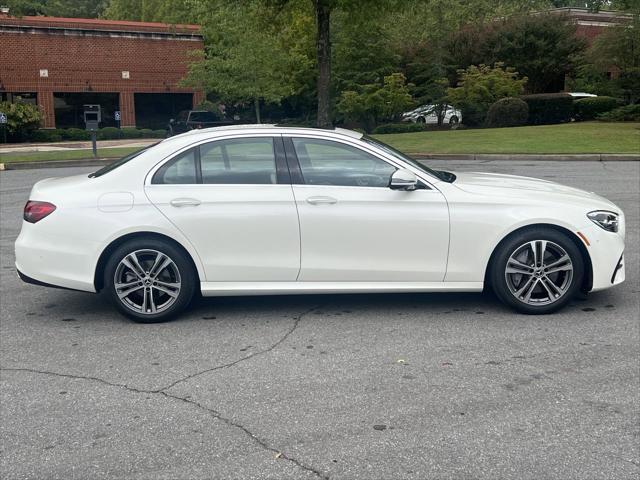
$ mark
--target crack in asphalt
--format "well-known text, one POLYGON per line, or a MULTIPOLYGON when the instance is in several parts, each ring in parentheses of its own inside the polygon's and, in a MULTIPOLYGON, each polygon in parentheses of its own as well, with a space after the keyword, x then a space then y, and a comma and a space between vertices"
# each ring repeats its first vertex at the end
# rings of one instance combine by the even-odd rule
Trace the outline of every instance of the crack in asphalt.
POLYGON ((319 306, 315 306, 294 317, 294 322, 288 331, 276 342, 270 346, 262 350, 256 352, 229 363, 215 366, 204 370, 199 371, 177 380, 170 384, 157 390, 156 392, 164 392, 179 384, 187 381, 204 374, 214 371, 229 368, 253 358, 270 352, 276 348, 286 340, 298 327, 302 319, 307 315, 321 307, 319 306))
POLYGON ((242 424, 224 416, 218 411, 193 400, 166 392, 169 388, 203 374, 216 370, 228 368, 257 356, 265 354, 272 351, 285 341, 298 327, 302 319, 307 315, 320 307, 316 306, 296 316, 292 325, 279 340, 267 348, 259 351, 235 361, 197 372, 180 379, 165 387, 153 390, 141 389, 124 384, 116 383, 97 377, 62 373, 50 371, 27 368, 0 367, 0 371, 25 372, 78 380, 94 381, 111 387, 122 388, 133 393, 158 395, 185 403, 207 412, 216 419, 239 430, 247 436, 262 449, 276 454, 276 458, 287 460, 302 469, 324 480, 328 480, 329 476, 317 469, 305 464, 270 445, 242 424))

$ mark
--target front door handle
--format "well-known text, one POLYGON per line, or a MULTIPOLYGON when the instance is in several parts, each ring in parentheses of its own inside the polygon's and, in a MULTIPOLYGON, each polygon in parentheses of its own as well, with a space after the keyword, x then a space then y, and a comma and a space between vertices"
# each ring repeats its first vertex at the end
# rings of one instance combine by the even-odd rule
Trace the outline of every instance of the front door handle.
POLYGON ((170 203, 172 206, 180 208, 180 207, 193 206, 199 206, 201 203, 201 201, 197 199, 191 198, 178 198, 171 200, 170 203))
POLYGON ((310 197, 306 199, 306 202, 312 205, 326 205, 333 204, 337 203, 337 199, 333 198, 334 197, 322 196, 313 196, 315 197, 310 197))

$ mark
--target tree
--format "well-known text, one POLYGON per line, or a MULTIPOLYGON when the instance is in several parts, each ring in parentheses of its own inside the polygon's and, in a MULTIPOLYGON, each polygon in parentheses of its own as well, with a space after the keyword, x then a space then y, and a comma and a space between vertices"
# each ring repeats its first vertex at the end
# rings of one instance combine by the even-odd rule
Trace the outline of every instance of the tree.
POLYGON ((336 107, 347 123, 360 123, 368 132, 380 121, 397 121, 401 113, 411 108, 414 103, 403 73, 394 73, 384 77, 383 84, 377 83, 358 86, 358 91, 350 90, 342 92, 336 107))
POLYGON ((2 0, 0 4, 8 6, 10 10, 10 14, 18 16, 31 15, 42 15, 62 17, 93 18, 97 18, 104 12, 110 0, 2 0))
POLYGON ((522 94, 527 78, 518 79, 518 73, 511 68, 504 68, 502 64, 497 64, 493 67, 482 64, 478 66, 473 65, 459 72, 461 78, 457 87, 448 89, 448 97, 451 104, 462 110, 463 122, 467 125, 474 126, 483 124, 490 106, 499 99, 507 97, 516 97, 522 94))
POLYGON ((275 27, 264 17, 264 13, 259 3, 254 3, 249 9, 233 4, 221 5, 217 10, 209 12, 211 16, 204 26, 205 34, 210 40, 203 55, 192 64, 188 75, 183 84, 203 89, 214 94, 223 101, 233 103, 253 102, 257 123, 261 122, 261 103, 278 103, 286 96, 293 94, 294 90, 288 75, 290 64, 296 59, 281 44, 275 27), (242 30, 236 27, 242 23, 242 30))
POLYGON ((640 101, 640 18, 636 14, 630 24, 610 27, 595 40, 587 55, 590 62, 590 68, 609 84, 613 94, 623 97, 627 103, 635 103, 640 101), (611 80, 605 76, 611 72, 611 80))
POLYGON ((475 27, 468 27, 451 36, 448 48, 453 63, 465 68, 470 65, 479 64, 491 64, 501 62, 514 68, 521 74, 530 78, 527 87, 530 93, 552 92, 563 90, 565 77, 575 70, 580 56, 586 48, 586 43, 575 35, 575 25, 563 16, 553 15, 517 15, 475 27))
POLYGON ((216 2, 207 2, 204 0, 109 0, 109 4, 104 13, 105 17, 110 19, 154 22, 177 23, 187 23, 196 22, 203 25, 208 16, 206 4, 214 4, 209 6, 215 11, 217 10, 216 2))

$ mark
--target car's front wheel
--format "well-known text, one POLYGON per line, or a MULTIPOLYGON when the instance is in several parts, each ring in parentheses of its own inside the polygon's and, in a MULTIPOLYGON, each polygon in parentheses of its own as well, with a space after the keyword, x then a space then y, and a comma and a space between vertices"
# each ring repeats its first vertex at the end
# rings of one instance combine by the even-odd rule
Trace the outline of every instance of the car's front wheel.
POLYGON ((184 310, 192 300, 196 287, 196 276, 190 261, 182 251, 170 243, 154 238, 136 239, 125 243, 114 251, 106 265, 104 283, 106 292, 119 310, 134 321, 144 323, 155 323, 168 320, 184 310))
POLYGON ((554 312, 566 305, 578 292, 583 282, 584 272, 584 263, 581 253, 571 238, 561 232, 546 228, 535 228, 518 233, 504 241, 499 247, 491 266, 491 284, 496 295, 506 304, 520 312, 530 314, 545 314, 554 312))

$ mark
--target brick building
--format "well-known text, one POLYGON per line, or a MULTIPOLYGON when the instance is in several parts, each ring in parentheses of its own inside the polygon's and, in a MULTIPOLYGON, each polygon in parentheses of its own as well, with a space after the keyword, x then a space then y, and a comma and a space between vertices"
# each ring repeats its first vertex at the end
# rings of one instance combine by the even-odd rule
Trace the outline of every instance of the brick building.
POLYGON ((576 35, 585 39, 589 44, 608 27, 629 23, 631 19, 631 15, 626 13, 614 11, 606 11, 592 12, 587 9, 581 8, 571 8, 567 7, 554 9, 549 12, 554 14, 565 15, 576 24, 576 35))
POLYGON ((37 103, 43 114, 43 127, 83 127, 82 112, 84 104, 101 104, 103 111, 103 126, 115 125, 114 112, 121 111, 121 127, 164 128, 171 117, 181 110, 191 108, 204 98, 203 93, 178 86, 179 81, 186 75, 193 50, 203 50, 203 41, 199 26, 105 20, 46 17, 37 16, 17 18, 0 12, 0 100, 37 103))

